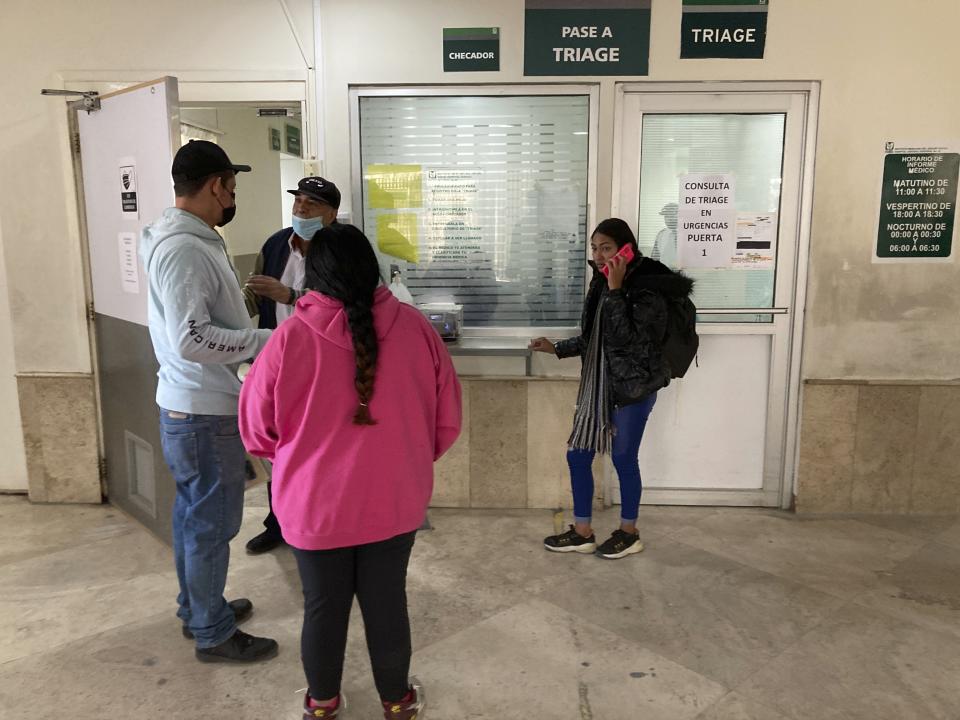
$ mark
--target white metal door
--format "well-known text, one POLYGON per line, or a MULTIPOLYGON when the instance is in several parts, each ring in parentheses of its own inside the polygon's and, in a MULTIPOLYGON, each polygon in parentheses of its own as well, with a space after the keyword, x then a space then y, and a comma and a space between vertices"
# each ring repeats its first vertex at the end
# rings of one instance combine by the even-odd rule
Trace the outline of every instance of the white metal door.
POLYGON ((174 486, 162 457, 155 400, 157 367, 147 327, 147 280, 137 254, 140 229, 175 203, 170 171, 174 152, 179 146, 179 112, 177 79, 167 77, 101 96, 101 109, 88 113, 78 109, 79 162, 94 313, 96 371, 109 501, 122 507, 160 535, 168 538, 174 486))
MULTIPOLYGON (((694 277, 701 347, 696 368, 660 392, 640 450, 645 503, 708 504, 779 506, 789 503, 792 477, 792 421, 796 371, 793 351, 801 325, 797 320, 799 278, 805 273, 805 247, 801 225, 804 213, 804 162, 808 128, 809 90, 660 86, 618 85, 614 164, 613 213, 636 229, 640 248, 694 277), (738 256, 723 268, 696 268, 685 262, 677 250, 677 232, 682 233, 685 219, 675 220, 682 176, 699 173, 730 178, 734 191, 738 256)), ((608 496, 619 502, 619 487, 613 474, 608 477, 608 496)))

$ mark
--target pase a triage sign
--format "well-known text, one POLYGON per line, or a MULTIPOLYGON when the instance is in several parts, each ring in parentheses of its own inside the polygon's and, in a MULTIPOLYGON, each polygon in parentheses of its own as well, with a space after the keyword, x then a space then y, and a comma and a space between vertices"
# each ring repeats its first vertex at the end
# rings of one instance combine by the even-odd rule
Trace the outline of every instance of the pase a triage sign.
POLYGON ((528 76, 615 75, 648 75, 651 0, 526 0, 525 23, 524 74, 528 76))

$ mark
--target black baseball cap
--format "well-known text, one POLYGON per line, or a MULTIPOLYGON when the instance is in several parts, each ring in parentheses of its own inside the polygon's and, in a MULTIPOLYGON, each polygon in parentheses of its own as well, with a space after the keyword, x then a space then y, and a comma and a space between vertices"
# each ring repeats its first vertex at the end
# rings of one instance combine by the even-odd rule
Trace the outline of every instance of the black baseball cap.
POLYGON ((337 210, 341 202, 341 193, 334 183, 318 176, 304 177, 299 181, 297 189, 286 191, 295 195, 303 195, 328 204, 337 210))
POLYGON ((172 177, 175 182, 181 182, 201 179, 216 173, 231 170, 235 172, 250 172, 252 168, 248 165, 237 165, 232 163, 223 149, 217 144, 202 140, 191 140, 177 151, 172 164, 172 177))

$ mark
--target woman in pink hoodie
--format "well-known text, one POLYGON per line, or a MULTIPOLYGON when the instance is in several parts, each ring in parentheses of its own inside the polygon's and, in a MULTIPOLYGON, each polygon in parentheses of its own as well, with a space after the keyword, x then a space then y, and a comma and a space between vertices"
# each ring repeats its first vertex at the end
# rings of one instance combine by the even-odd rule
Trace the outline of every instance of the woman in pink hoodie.
POLYGON ((433 463, 456 441, 461 425, 461 391, 449 354, 436 332, 415 308, 401 304, 380 281, 378 262, 367 238, 354 226, 337 224, 320 230, 311 241, 306 263, 306 287, 311 291, 298 302, 293 317, 276 330, 247 375, 240 398, 240 430, 248 451, 273 462, 273 502, 285 540, 294 550, 302 582, 305 603, 301 650, 309 690, 304 703, 304 718, 335 718, 342 707, 340 688, 350 610, 356 594, 363 616, 374 677, 387 719, 414 719, 423 705, 420 689, 408 679, 411 648, 406 599, 406 570, 417 530, 424 520, 433 485, 433 463))

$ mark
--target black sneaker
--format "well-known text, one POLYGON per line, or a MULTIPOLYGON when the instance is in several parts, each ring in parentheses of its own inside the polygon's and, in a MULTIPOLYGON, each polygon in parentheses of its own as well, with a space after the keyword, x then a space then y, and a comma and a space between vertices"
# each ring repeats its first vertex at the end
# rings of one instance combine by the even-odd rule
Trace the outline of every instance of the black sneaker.
POLYGON ((270 551, 284 544, 283 536, 267 530, 254 537, 246 543, 245 547, 247 554, 254 555, 265 553, 270 551))
MULTIPOLYGON (((251 616, 253 610, 253 606, 251 601, 245 598, 239 598, 228 603, 234 614, 235 623, 239 624, 247 619, 251 616)), ((185 624, 181 626, 183 637, 187 639, 194 639, 194 635, 185 624)))
POLYGON ((278 643, 273 639, 251 636, 238 629, 229 639, 215 647, 195 650, 195 657, 202 662, 247 663, 270 659, 276 656, 278 652, 278 643))
POLYGON ((610 559, 616 559, 624 557, 630 554, 638 553, 642 551, 644 547, 637 534, 628 533, 620 529, 616 529, 612 534, 610 538, 599 546, 596 550, 596 554, 602 557, 610 559))
POLYGON ((544 545, 548 550, 556 552, 574 552, 586 554, 593 553, 596 548, 595 536, 592 534, 587 539, 576 532, 574 525, 571 524, 568 531, 559 535, 548 536, 544 540, 544 545))

